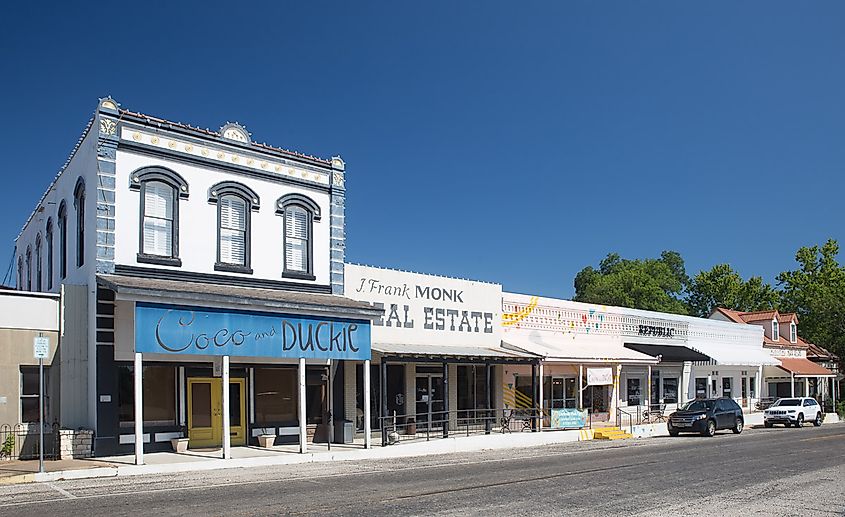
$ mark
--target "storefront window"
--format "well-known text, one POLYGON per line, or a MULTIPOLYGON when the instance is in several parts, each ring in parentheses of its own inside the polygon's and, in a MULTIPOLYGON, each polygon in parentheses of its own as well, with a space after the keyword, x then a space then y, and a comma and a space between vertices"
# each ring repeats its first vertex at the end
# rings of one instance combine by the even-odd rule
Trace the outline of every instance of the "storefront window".
MULTIPOLYGON (((154 426, 176 425, 176 374, 177 368, 172 366, 145 366, 143 373, 143 410, 144 424, 154 426)), ((120 366, 118 370, 118 405, 119 419, 121 427, 131 427, 134 423, 134 366, 120 366)))
POLYGON ((750 378, 749 379, 749 385, 750 397, 753 398, 757 398, 756 391, 756 378, 752 377, 750 378))
MULTIPOLYGON (((21 367, 21 389, 20 394, 21 416, 21 422, 25 423, 40 422, 39 407, 39 386, 40 380, 38 367, 21 367)), ((45 393, 44 391, 45 423, 48 419, 47 410, 48 406, 49 390, 47 386, 47 382, 49 377, 49 368, 45 366, 44 371, 45 393)))
MULTIPOLYGON (((486 366, 481 365, 459 365, 457 368, 457 398, 458 410, 468 410, 483 409, 487 407, 486 366)), ((464 415, 459 415, 459 417, 469 417, 474 416, 473 411, 469 411, 464 415)))
POLYGON ((641 404, 643 399, 642 396, 642 383, 640 378, 627 378, 627 402, 629 406, 637 406, 641 404))
POLYGON ((658 405, 660 402, 660 378, 659 371, 654 371, 652 374, 651 386, 650 395, 650 401, 652 405, 658 405))
POLYGON ((293 368, 254 368, 253 373, 254 404, 255 412, 255 424, 260 425, 267 425, 297 422, 297 370, 293 368))
MULTIPOLYGON (((517 396, 517 406, 522 407, 518 401, 533 401, 534 397, 532 393, 532 375, 517 375, 515 378, 515 390, 523 396, 517 396)), ((526 407, 532 404, 529 402, 526 407)))
POLYGON ((732 393, 732 377, 726 377, 722 379, 723 389, 722 396, 732 398, 733 394, 732 393))
MULTIPOLYGON (((370 421, 371 429, 380 429, 381 399, 381 376, 380 365, 371 365, 370 376, 370 421)), ((363 370, 363 364, 356 364, 356 384, 357 388, 356 401, 356 429, 360 431, 364 429, 363 370)))
POLYGON ((667 404, 676 404, 678 401, 678 378, 663 378, 663 402, 667 404))
POLYGON ((695 378, 695 398, 700 399, 707 398, 707 378, 695 378))

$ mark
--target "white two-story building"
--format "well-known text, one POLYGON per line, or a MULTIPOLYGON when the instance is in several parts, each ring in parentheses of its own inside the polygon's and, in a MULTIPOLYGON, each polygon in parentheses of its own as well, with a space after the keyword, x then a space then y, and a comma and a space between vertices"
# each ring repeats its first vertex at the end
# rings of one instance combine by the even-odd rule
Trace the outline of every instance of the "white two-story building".
POLYGON ((19 289, 57 293, 62 286, 75 333, 61 342, 61 425, 95 429, 94 454, 101 455, 135 451, 141 462, 143 450, 133 445, 142 439, 146 450, 169 449, 171 438, 188 438, 191 447, 228 446, 254 442, 258 435, 276 435, 278 442, 325 438, 327 413, 344 414, 340 361, 370 361, 370 321, 382 313, 367 303, 344 298, 345 200, 345 164, 339 157, 321 159, 253 142, 245 127, 228 123, 216 132, 127 111, 110 97, 101 101, 70 156, 29 217, 15 243, 19 289))

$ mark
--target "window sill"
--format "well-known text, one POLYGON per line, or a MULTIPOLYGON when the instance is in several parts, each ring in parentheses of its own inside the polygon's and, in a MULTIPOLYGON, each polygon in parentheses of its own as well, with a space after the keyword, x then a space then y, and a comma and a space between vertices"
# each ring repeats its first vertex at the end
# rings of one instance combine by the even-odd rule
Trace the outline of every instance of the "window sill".
POLYGON ((183 262, 177 257, 167 257, 138 253, 136 259, 138 263, 145 263, 159 265, 181 267, 183 262))
POLYGON ((285 271, 282 275, 283 278, 290 278, 294 279, 314 281, 316 280, 316 276, 312 274, 301 272, 285 271))
POLYGON ((221 263, 219 262, 214 265, 214 271, 229 272, 247 274, 253 274, 252 268, 242 265, 221 263))

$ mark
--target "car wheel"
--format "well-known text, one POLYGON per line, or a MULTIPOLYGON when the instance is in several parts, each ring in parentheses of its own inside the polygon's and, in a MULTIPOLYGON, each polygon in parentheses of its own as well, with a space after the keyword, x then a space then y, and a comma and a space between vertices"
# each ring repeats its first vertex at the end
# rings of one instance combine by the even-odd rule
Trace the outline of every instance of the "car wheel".
POLYGON ((764 423, 765 428, 771 428, 773 427, 773 423, 766 421, 764 423))
POLYGON ((741 418, 737 418, 736 421, 735 425, 732 429, 733 433, 738 434, 742 432, 744 426, 744 422, 741 418))
POLYGON ((707 425, 704 431, 702 431, 702 435, 708 437, 712 437, 715 435, 716 431, 716 426, 715 421, 711 420, 709 421, 708 421, 707 425))
POLYGON ((814 421, 813 420, 813 425, 816 427, 820 427, 822 424, 822 415, 819 411, 819 414, 818 412, 814 421))
POLYGON ((794 425, 795 425, 796 428, 800 428, 803 427, 804 419, 804 418, 803 414, 799 414, 796 421, 794 425))
POLYGON ((675 437, 679 436, 679 432, 675 430, 670 430, 668 431, 670 436, 675 437))

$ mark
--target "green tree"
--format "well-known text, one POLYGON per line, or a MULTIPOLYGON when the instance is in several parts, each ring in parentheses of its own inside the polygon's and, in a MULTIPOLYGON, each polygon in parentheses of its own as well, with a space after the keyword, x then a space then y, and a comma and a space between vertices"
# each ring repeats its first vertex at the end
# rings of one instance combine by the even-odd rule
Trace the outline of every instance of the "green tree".
POLYGON ((588 266, 581 270, 575 277, 575 301, 619 306, 681 314, 688 314, 686 305, 680 298, 686 287, 689 280, 686 274, 683 260, 679 253, 672 251, 664 251, 659 259, 622 259, 617 253, 610 253, 601 262, 598 269, 588 266))
POLYGON ((779 299, 778 292, 768 284, 763 282, 762 277, 751 277, 748 281, 744 281, 738 273, 727 264, 718 264, 708 271, 702 271, 692 278, 688 287, 687 302, 691 316, 708 317, 717 306, 740 311, 755 311, 775 308, 779 299))
POLYGON ((804 339, 829 349, 841 357, 845 357, 845 269, 838 262, 839 245, 837 241, 830 239, 823 246, 801 247, 796 254, 796 261, 800 267, 792 271, 785 271, 778 275, 777 280, 782 289, 781 310, 798 313, 800 333, 804 339))

